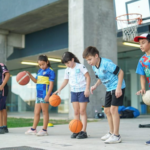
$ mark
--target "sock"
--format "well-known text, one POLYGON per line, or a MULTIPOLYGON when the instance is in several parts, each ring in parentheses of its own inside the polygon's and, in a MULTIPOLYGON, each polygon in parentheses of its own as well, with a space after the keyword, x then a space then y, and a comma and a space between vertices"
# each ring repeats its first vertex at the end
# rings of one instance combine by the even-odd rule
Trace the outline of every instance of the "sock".
POLYGON ((44 129, 43 129, 43 131, 48 131, 44 129))
POLYGON ((0 126, 0 129, 3 129, 3 126, 0 126))
POLYGON ((7 125, 5 126, 2 127, 7 129, 7 125))
POLYGON ((31 128, 32 131, 37 130, 32 128, 31 128))
POLYGON ((109 132, 109 134, 113 135, 112 134, 112 133, 109 132))
POLYGON ((115 135, 114 133, 114 136, 119 137, 121 135, 115 135))

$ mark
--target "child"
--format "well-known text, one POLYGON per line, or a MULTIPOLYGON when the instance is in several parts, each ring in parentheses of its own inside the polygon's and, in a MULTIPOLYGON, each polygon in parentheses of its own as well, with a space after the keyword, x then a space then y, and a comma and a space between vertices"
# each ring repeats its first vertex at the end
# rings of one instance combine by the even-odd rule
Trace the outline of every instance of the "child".
POLYGON ((123 100, 125 89, 125 82, 123 79, 123 71, 109 59, 103 58, 99 56, 99 51, 94 47, 90 46, 85 49, 83 53, 83 58, 87 60, 88 64, 92 66, 92 68, 95 73, 96 78, 98 78, 98 79, 94 86, 91 87, 91 92, 93 95, 93 92, 101 83, 105 85, 107 90, 106 93, 104 109, 105 113, 107 116, 109 127, 109 133, 108 133, 100 139, 105 141, 105 143, 119 143, 123 140, 121 140, 121 136, 119 135, 119 131, 120 117, 118 113, 118 106, 124 105, 123 104, 123 100))
POLYGON ((38 59, 38 64, 40 68, 38 72, 37 77, 35 78, 28 72, 29 75, 31 79, 35 84, 36 82, 37 95, 35 107, 34 112, 34 120, 32 128, 28 130, 25 134, 35 134, 39 136, 41 136, 48 135, 47 131, 47 127, 49 120, 49 114, 48 110, 49 104, 49 98, 52 93, 52 91, 54 84, 55 75, 54 71, 49 67, 51 67, 47 57, 46 55, 40 55, 38 59), (43 129, 37 133, 37 132, 36 128, 40 119, 40 114, 42 108, 43 116, 43 129))
MULTIPOLYGON (((148 82, 149 86, 150 89, 150 60, 149 62, 150 58, 150 34, 144 33, 146 34, 143 34, 134 38, 135 43, 136 42, 139 42, 141 51, 145 53, 139 60, 136 71, 136 73, 140 75, 141 86, 141 90, 136 93, 137 95, 144 94, 146 92, 145 85, 146 83, 145 78, 145 76, 148 82)), ((150 145, 150 140, 145 143, 149 145, 150 145)))
POLYGON ((9 79, 10 75, 8 70, 6 66, 4 64, 0 63, 0 134, 8 133, 7 122, 7 117, 6 104, 6 100, 8 93, 8 88, 7 83, 9 79))
POLYGON ((68 84, 68 80, 71 87, 71 101, 73 106, 74 112, 74 119, 80 119, 80 114, 83 126, 82 131, 79 133, 73 133, 71 136, 71 138, 75 138, 80 139, 87 138, 86 128, 87 124, 87 117, 86 110, 87 104, 89 101, 89 97, 90 93, 89 89, 90 83, 90 77, 88 72, 84 65, 80 64, 80 63, 76 56, 70 52, 65 52, 62 58, 62 63, 66 65, 67 67, 65 71, 64 80, 61 86, 54 94, 60 93, 63 88, 68 84))

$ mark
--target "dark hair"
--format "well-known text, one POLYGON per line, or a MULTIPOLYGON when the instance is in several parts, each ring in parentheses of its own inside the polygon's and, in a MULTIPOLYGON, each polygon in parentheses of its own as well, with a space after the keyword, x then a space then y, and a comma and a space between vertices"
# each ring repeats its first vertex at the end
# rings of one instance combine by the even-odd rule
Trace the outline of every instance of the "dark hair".
POLYGON ((99 57, 99 52, 96 47, 90 46, 86 48, 83 53, 83 58, 87 58, 89 56, 95 56, 97 53, 99 57))
MULTIPOLYGON (((145 39, 149 42, 150 44, 150 39, 147 38, 145 39)), ((138 38, 138 42, 140 40, 145 38, 138 38)))
POLYGON ((80 62, 76 56, 74 54, 70 52, 65 52, 62 57, 61 61, 63 64, 68 62, 69 61, 73 60, 71 59, 74 58, 74 62, 80 63, 80 62))
POLYGON ((39 61, 43 61, 48 62, 48 67, 51 67, 50 63, 47 56, 45 55, 39 55, 38 60, 39 61))

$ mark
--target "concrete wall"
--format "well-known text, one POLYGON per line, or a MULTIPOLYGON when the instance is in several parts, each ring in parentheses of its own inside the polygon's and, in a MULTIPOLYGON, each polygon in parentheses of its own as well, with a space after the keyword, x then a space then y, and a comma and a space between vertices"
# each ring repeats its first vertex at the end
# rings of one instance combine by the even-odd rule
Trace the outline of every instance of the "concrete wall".
POLYGON ((8 57, 8 60, 16 59, 19 58, 34 55, 45 52, 54 51, 52 50, 57 50, 65 48, 68 48, 68 23, 63 23, 65 24, 57 25, 57 26, 46 29, 40 31, 25 35, 25 48, 20 49, 18 48, 14 48, 14 51, 10 57, 8 57))
MULTIPOLYGON (((91 85, 94 85, 97 80, 96 79, 92 69, 86 62, 82 57, 83 50, 88 46, 94 46, 98 48, 101 57, 105 57, 110 59, 115 63, 117 63, 117 47, 116 32, 116 28, 115 26, 116 24, 114 12, 113 1, 111 0, 94 0, 94 2, 90 0, 69 0, 69 51, 73 52, 79 59, 81 63, 84 63, 88 69, 91 77, 91 85)), ((90 103, 88 104, 87 111, 88 117, 94 117, 95 111, 96 110, 101 111, 101 105, 104 105, 105 93, 106 88, 102 85, 95 90, 93 95, 90 96, 90 103)), ((73 110, 71 105, 70 103, 70 108, 69 117, 73 119, 73 110)))
POLYGON ((6 55, 7 47, 7 36, 8 32, 6 31, 0 30, 0 63, 4 63, 5 65, 6 61, 6 57, 7 53, 6 55))
POLYGON ((0 0, 0 23, 1 23, 14 18, 29 12, 30 11, 37 9, 40 7, 42 7, 46 5, 51 4, 60 0, 0 0))

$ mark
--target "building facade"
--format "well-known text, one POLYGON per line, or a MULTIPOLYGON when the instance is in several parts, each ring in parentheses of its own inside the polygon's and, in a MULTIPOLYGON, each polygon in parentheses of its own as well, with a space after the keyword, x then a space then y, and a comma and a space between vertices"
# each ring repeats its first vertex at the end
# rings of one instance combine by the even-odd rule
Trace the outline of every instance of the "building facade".
MULTIPOLYGON (((116 24, 115 15, 116 9, 115 1, 111 0, 85 0, 37 0, 25 0, 15 0, 11 1, 5 0, 0 0, 0 62, 5 63, 10 71, 11 77, 8 83, 9 87, 9 95, 7 101, 7 108, 9 112, 20 112, 33 111, 36 97, 36 86, 31 80, 27 86, 20 86, 16 81, 16 75, 21 71, 30 71, 35 77, 39 68, 37 65, 37 59, 39 54, 44 54, 48 56, 51 63, 52 67, 56 74, 56 77, 53 91, 57 90, 63 81, 63 78, 65 67, 60 61, 62 54, 67 51, 73 52, 79 59, 81 63, 85 64, 91 76, 91 86, 97 81, 91 68, 82 57, 83 50, 88 46, 94 46, 98 48, 101 57, 105 57, 110 59, 121 67, 125 73, 125 79, 127 87, 125 96, 124 105, 129 106, 130 105, 140 109, 140 104, 141 98, 133 94, 140 88, 140 83, 139 78, 135 73, 135 71, 138 60, 142 54, 138 48, 127 47, 121 44, 120 41, 122 35, 120 31, 116 29, 116 24)), ((93 95, 90 95, 90 103, 88 104, 87 111, 88 117, 94 117, 95 110, 101 112, 101 108, 104 104, 106 88, 102 85, 95 90, 93 95)), ((57 107, 49 107, 49 112, 60 113, 67 113, 71 119, 73 116, 73 110, 72 105, 70 102, 70 96, 69 85, 66 88, 62 90, 61 95, 62 103, 57 107)), ((146 25, 138 32, 145 30, 146 33, 149 29, 146 25)))

